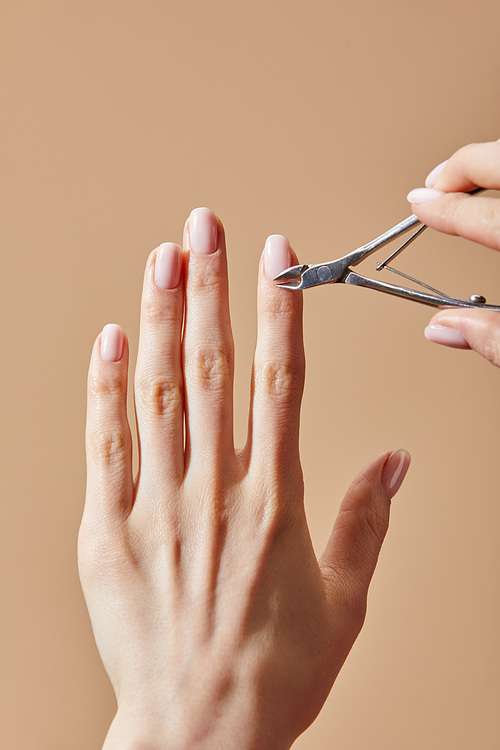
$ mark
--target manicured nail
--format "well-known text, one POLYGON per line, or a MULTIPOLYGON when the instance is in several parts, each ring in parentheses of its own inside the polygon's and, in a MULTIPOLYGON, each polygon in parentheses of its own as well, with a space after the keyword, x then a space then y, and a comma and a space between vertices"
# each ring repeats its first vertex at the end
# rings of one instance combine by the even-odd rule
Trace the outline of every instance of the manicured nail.
POLYGON ((285 236, 276 234, 268 237, 265 244, 264 253, 264 266, 266 277, 271 280, 291 265, 291 255, 290 244, 285 236))
POLYGON ((194 253, 202 255, 206 255, 214 253, 217 249, 218 245, 218 234, 217 221, 215 215, 211 209, 202 207, 193 210, 190 215, 189 224, 190 246, 194 253))
POLYGON ((432 324, 426 327, 424 333, 425 336, 429 341, 450 347, 460 349, 470 349, 470 346, 461 333, 452 327, 432 324))
POLYGON ((428 188, 432 188, 438 179, 441 175, 446 165, 448 160, 445 160, 433 169, 428 175, 425 180, 425 186, 428 188))
POLYGON ((443 195, 444 195, 444 192, 431 188, 416 188, 408 193, 407 199, 410 203, 419 204, 431 203, 432 202, 443 195))
POLYGON ((116 324, 107 324, 103 329, 101 336, 101 348, 100 353, 103 360, 111 362, 117 362, 121 359, 123 351, 123 345, 124 339, 123 332, 120 326, 116 324))
POLYGON ((155 262, 154 279, 156 285, 162 289, 174 289, 179 285, 182 265, 182 251, 179 245, 172 243, 163 243, 157 249, 155 262))
POLYGON ((398 449, 391 454, 386 461, 382 473, 382 484, 391 498, 397 493, 405 477, 409 467, 411 459, 410 454, 405 449, 398 449))

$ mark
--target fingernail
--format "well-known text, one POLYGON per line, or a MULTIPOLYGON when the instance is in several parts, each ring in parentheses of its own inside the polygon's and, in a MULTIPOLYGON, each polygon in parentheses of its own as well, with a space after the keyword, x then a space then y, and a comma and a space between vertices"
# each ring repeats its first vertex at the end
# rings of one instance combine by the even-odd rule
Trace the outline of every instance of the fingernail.
POLYGON ((124 339, 123 332, 120 326, 116 324, 107 324, 103 329, 101 336, 101 344, 100 353, 103 360, 111 362, 117 362, 121 359, 123 351, 123 345, 124 339))
POLYGON ((193 210, 190 215, 189 224, 190 246, 194 253, 202 255, 206 255, 214 253, 217 249, 218 245, 218 236, 217 221, 215 215, 211 209, 202 207, 193 210))
POLYGON ((265 244, 264 253, 264 269, 267 278, 272 280, 280 273, 291 265, 291 253, 289 241, 282 235, 275 234, 268 237, 265 244))
POLYGON ((382 484, 391 498, 397 493, 407 473, 411 460, 409 452, 403 449, 398 449, 389 456, 384 466, 382 474, 382 484))
POLYGON ((431 188, 416 188, 408 193, 407 199, 410 203, 419 204, 431 203, 432 202, 443 195, 444 195, 444 192, 431 188))
POLYGON ((428 188, 432 188, 438 179, 441 175, 446 165, 448 160, 445 160, 433 169, 428 175, 425 180, 425 186, 428 188))
POLYGON ((448 326, 434 325, 435 324, 425 327, 424 334, 429 341, 450 347, 460 349, 470 349, 470 346, 461 333, 455 329, 448 326))
POLYGON ((156 285, 162 289, 173 289, 177 287, 180 281, 182 252, 180 246, 175 243, 163 243, 157 249, 155 262, 154 279, 156 285))

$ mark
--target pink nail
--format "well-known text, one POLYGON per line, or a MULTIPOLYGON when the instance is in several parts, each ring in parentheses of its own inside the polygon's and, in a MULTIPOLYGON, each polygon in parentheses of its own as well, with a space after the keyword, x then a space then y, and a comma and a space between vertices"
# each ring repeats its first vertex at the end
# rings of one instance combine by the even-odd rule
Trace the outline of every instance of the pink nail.
POLYGON ((124 339, 123 332, 120 326, 116 324, 107 324, 103 329, 101 336, 101 346, 100 353, 103 360, 110 362, 117 362, 121 359, 123 351, 123 345, 124 339))
POLYGON ((400 449, 393 452, 387 459, 382 472, 382 483, 390 497, 393 497, 399 489, 407 473, 411 460, 410 454, 405 449, 400 449))
POLYGON ((280 273, 291 265, 291 254, 290 245, 286 237, 276 234, 268 237, 265 244, 264 253, 264 266, 266 277, 272 280, 280 273))
POLYGON ((448 160, 445 160, 437 166, 430 172, 426 178, 425 183, 426 188, 432 188, 438 179, 441 175, 446 165, 448 160))
POLYGON ((189 224, 190 246, 194 253, 201 255, 206 255, 214 253, 217 249, 218 245, 218 233, 217 222, 214 212, 208 208, 202 207, 193 210, 190 215, 189 224))
POLYGON ((429 341, 450 347, 460 349, 470 349, 470 346, 460 332, 453 328, 448 326, 434 325, 430 325, 425 328, 424 335, 429 341))
POLYGON ((182 251, 179 245, 172 243, 164 243, 157 248, 155 264, 154 279, 156 285, 162 289, 173 289, 177 287, 180 281, 182 251))
POLYGON ((424 204, 432 202, 443 195, 444 195, 444 192, 431 188, 417 188, 408 193, 407 199, 410 203, 419 204, 424 204))

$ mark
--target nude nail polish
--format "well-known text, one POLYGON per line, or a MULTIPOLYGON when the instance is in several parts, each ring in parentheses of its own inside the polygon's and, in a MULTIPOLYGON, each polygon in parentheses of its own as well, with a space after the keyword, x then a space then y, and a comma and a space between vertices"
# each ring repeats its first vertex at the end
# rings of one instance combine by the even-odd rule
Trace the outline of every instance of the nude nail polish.
POLYGON ((435 325, 433 324, 426 327, 424 331, 424 335, 429 341, 453 348, 462 349, 470 349, 470 345, 459 331, 449 326, 435 325))
POLYGON ((282 235, 270 235, 266 241, 264 251, 264 266, 266 277, 272 280, 280 273, 291 265, 291 254, 290 245, 286 237, 282 235))
POLYGON ((416 188, 408 193, 407 199, 410 203, 419 204, 424 204, 433 202, 444 194, 444 192, 431 188, 416 188))
POLYGON ((100 353, 103 360, 110 362, 117 362, 122 358, 124 338, 123 332, 120 326, 116 324, 107 324, 103 329, 101 336, 101 342, 100 353))
POLYGON ((441 175, 446 165, 448 160, 445 160, 434 168, 428 175, 425 180, 425 184, 426 188, 432 188, 437 181, 441 175))
POLYGON ((215 215, 211 209, 205 207, 201 207, 193 210, 190 215, 189 222, 190 247, 193 252, 199 255, 206 255, 214 253, 217 249, 218 245, 218 234, 217 221, 215 215))
POLYGON ((407 473, 411 460, 410 454, 405 449, 400 449, 393 452, 387 459, 382 472, 382 483, 390 497, 393 497, 399 489, 407 473))
POLYGON ((179 285, 181 272, 182 260, 182 251, 179 245, 175 243, 164 243, 157 248, 155 263, 154 280, 156 285, 161 289, 174 289, 179 285))

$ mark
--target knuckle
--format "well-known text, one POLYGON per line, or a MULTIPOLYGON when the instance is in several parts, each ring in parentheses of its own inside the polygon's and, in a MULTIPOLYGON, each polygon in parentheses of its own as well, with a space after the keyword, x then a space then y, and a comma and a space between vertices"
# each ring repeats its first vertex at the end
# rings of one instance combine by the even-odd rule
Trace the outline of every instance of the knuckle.
POLYGON ((264 392, 275 398, 280 399, 301 396, 303 385, 303 368, 297 364, 281 362, 265 361, 256 367, 255 373, 256 383, 259 388, 264 392))
POLYGON ((460 148, 454 153, 450 159, 450 161, 452 160, 458 165, 462 166, 469 163, 471 157, 473 156, 477 149, 477 143, 470 143, 465 145, 460 148))
POLYGON ((350 526, 352 535, 365 550, 370 550, 375 551, 379 549, 387 531, 389 520, 389 503, 384 507, 371 503, 370 505, 356 510, 352 509, 341 510, 337 521, 344 522, 350 526))
POLYGON ((359 633, 363 626, 366 617, 367 605, 366 591, 360 586, 352 585, 345 588, 343 601, 346 613, 351 626, 355 632, 359 633))
POLYGON ((387 531, 388 525, 388 506, 381 507, 378 503, 372 503, 365 508, 362 517, 362 522, 365 528, 372 539, 375 545, 380 545, 387 531))
POLYGON ((162 296, 160 303, 157 295, 149 297, 148 295, 143 301, 142 306, 142 315, 143 323, 148 327, 154 327, 160 324, 173 324, 178 320, 179 312, 176 304, 168 304, 169 300, 162 296))
POLYGON ((193 349, 186 355, 186 369, 189 379, 204 389, 212 391, 223 391, 229 387, 232 379, 233 366, 232 357, 225 347, 206 347, 193 349))
POLYGON ((197 296, 202 295, 219 294, 221 290, 226 284, 226 278, 222 270, 215 264, 204 264, 204 268, 197 271, 193 270, 189 276, 188 285, 189 293, 197 296))
MULTIPOLYGON (((270 476, 265 480, 260 479, 257 484, 259 488, 258 495, 266 499, 261 503, 256 503, 252 508, 253 524, 257 527, 262 538, 273 540, 282 535, 288 536, 291 529, 300 528, 304 521, 304 510, 303 503, 297 502, 291 503, 286 480, 279 476, 279 472, 275 472, 274 477, 270 476)), ((303 480, 300 466, 295 472, 291 465, 290 470, 296 480, 295 482, 290 482, 295 488, 300 487, 303 498, 303 480)))
POLYGON ((481 149, 481 144, 474 142, 465 145, 458 149, 449 159, 449 163, 453 172, 458 175, 467 177, 470 176, 471 169, 477 158, 478 152, 478 148, 481 149))
POLYGON ((482 354, 490 363, 500 368, 500 336, 498 335, 492 338, 487 338, 483 346, 482 354))
POLYGON ((155 377, 147 376, 142 376, 137 379, 135 387, 135 398, 141 410, 154 416, 165 416, 179 411, 182 407, 183 395, 183 391, 181 383, 175 380, 160 376, 155 377))
POLYGON ((500 207, 497 200, 492 199, 486 203, 486 210, 482 218, 483 230, 486 236, 488 236, 488 243, 493 249, 500 250, 500 207))
POLYGON ((91 524, 87 521, 81 524, 78 535, 78 568, 80 578, 85 587, 89 588, 101 585, 109 585, 112 577, 121 575, 124 571, 129 557, 128 546, 120 529, 110 529, 106 526, 91 524))
POLYGON ((367 593, 366 584, 358 572, 351 566, 342 566, 338 560, 334 564, 321 562, 321 570, 323 579, 333 598, 337 611, 341 611, 353 632, 359 633, 363 625, 366 616, 367 602, 367 593))
POLYGON ((270 318, 279 320, 296 314, 301 308, 301 299, 297 295, 285 293, 266 295, 263 300, 262 308, 265 315, 270 318))
POLYGON ((92 373, 89 379, 89 397, 96 400, 109 398, 113 399, 125 397, 126 385, 126 378, 122 377, 110 376, 101 370, 99 373, 92 373))
POLYGON ((129 435, 122 428, 112 429, 97 429, 90 431, 87 436, 87 453, 90 459, 102 466, 117 468, 122 468, 126 466, 131 448, 131 443, 129 435))

